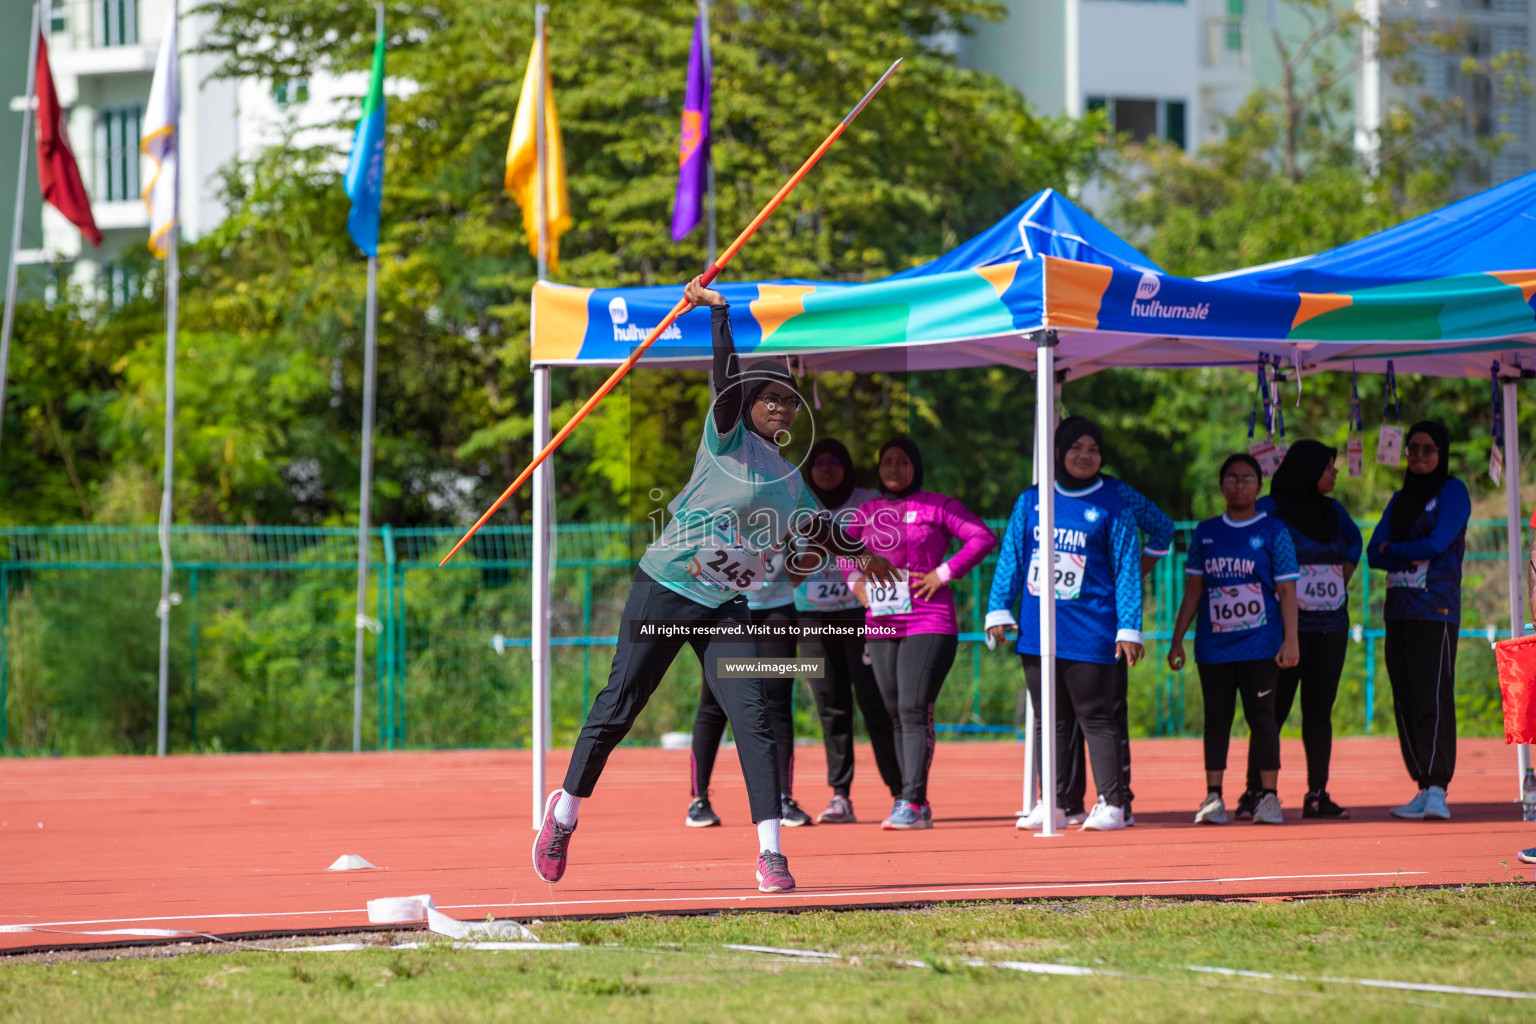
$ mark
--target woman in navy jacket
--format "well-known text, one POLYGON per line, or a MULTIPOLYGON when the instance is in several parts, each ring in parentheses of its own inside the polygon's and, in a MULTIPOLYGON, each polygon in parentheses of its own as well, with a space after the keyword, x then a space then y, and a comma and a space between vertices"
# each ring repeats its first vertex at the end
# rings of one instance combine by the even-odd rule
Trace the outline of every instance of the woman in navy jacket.
POLYGON ((1385 608, 1385 653, 1403 759, 1420 792, 1405 805, 1390 809, 1395 817, 1412 819, 1450 819, 1445 795, 1454 771, 1456 747, 1454 675, 1460 619, 1462 560, 1471 503, 1465 483, 1448 475, 1449 433, 1441 423, 1422 420, 1410 429, 1407 442, 1408 467, 1402 488, 1391 499, 1369 542, 1367 555, 1370 567, 1387 573, 1385 608))

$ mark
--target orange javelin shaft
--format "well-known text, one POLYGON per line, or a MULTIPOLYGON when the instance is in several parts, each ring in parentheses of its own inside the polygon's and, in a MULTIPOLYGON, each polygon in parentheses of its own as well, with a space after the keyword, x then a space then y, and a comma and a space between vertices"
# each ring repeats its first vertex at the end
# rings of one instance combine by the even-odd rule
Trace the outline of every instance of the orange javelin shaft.
MULTIPOLYGON (((584 404, 474 524, 438 565, 445 565, 575 429, 575 428, 617 384, 675 319, 690 308, 686 300, 681 300, 584 404)), ((881 88, 902 62, 899 58, 891 66, 711 266, 700 276, 701 283, 707 287, 779 205, 808 173, 881 88)))

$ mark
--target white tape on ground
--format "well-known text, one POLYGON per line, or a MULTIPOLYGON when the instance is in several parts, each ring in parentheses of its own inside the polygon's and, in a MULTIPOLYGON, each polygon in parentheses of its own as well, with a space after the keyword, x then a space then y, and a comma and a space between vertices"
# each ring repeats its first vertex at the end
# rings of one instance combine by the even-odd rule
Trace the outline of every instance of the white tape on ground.
POLYGON ((499 941, 511 939, 522 941, 537 941, 537 937, 530 931, 514 921, 473 923, 462 922, 438 911, 429 893, 415 896, 383 898, 367 901, 368 922, 376 924, 413 923, 425 919, 429 930, 456 940, 475 938, 490 941, 499 941))
POLYGON ((1536 992, 1468 987, 1374 979, 1343 978, 1324 976, 1313 979, 1298 975, 1278 975, 1265 972, 1199 965, 1190 965, 1185 967, 1187 971, 1266 980, 1277 980, 1334 984, 1357 985, 1366 987, 1418 992, 1474 996, 1493 998, 1536 1000, 1536 992))
MULTIPOLYGON (((742 896, 695 895, 661 898, 630 899, 616 898, 500 904, 448 905, 438 909, 511 910, 521 907, 568 907, 594 905, 699 903, 731 901, 855 899, 882 896, 918 897, 986 893, 1015 893, 1113 888, 1130 884, 1151 887, 1259 882, 1311 881, 1374 878, 1400 878, 1424 874, 1428 872, 1396 870, 1369 872, 1252 876, 1155 880, 1020 884, 982 887, 946 887, 925 889, 822 891, 770 895, 754 893, 742 896)), ((107 919, 86 919, 52 922, 0 925, 0 934, 81 925, 176 921, 195 921, 355 915, 366 911, 353 907, 339 909, 145 916, 107 919)))

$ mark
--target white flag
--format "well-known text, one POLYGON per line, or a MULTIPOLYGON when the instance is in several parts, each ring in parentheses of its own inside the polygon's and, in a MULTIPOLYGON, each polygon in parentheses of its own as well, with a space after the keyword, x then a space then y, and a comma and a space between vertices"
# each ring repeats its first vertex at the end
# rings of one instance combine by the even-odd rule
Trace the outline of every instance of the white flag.
POLYGON ((171 231, 177 221, 177 157, 179 146, 178 118, 179 100, 177 24, 179 3, 174 2, 169 5, 167 24, 160 44, 154 76, 144 122, 141 149, 155 164, 154 173, 141 192, 150 213, 150 248, 160 259, 166 256, 171 231))

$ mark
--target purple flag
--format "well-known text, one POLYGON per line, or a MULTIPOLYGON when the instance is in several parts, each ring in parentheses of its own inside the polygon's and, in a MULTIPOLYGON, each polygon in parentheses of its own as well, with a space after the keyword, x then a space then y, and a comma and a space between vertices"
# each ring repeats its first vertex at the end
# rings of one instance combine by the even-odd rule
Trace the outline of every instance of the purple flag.
POLYGON ((696 20, 690 53, 689 66, 684 108, 681 121, 681 138, 679 156, 679 176, 672 227, 673 241, 680 241, 696 227, 701 219, 706 193, 706 170, 709 159, 709 107, 712 72, 707 45, 705 17, 702 13, 696 20))

